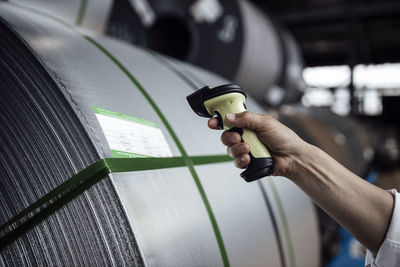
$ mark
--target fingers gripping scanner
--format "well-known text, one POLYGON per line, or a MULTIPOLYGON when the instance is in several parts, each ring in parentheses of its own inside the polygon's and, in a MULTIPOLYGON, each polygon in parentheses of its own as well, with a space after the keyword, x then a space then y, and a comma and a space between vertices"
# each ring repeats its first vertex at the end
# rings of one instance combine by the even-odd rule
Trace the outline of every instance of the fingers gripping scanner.
POLYGON ((187 99, 191 107, 195 113, 202 117, 206 117, 210 118, 216 115, 218 120, 218 127, 227 131, 232 131, 237 132, 241 135, 242 141, 250 145, 250 162, 246 170, 241 173, 241 177, 247 182, 255 181, 256 180, 269 175, 273 172, 274 161, 265 145, 259 140, 255 132, 248 129, 235 128, 227 122, 225 118, 228 113, 238 113, 246 111, 245 101, 247 96, 240 86, 231 84, 219 86, 218 87, 210 88, 207 86, 202 88, 188 96, 187 99))

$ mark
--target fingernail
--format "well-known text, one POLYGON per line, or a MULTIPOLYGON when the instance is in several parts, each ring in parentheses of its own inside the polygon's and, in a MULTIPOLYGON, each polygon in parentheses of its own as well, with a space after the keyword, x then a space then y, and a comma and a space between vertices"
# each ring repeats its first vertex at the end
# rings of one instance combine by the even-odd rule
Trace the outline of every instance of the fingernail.
POLYGON ((240 160, 243 164, 246 160, 246 157, 244 156, 243 155, 240 159, 240 160))
POLYGON ((226 116, 227 119, 233 121, 231 120, 235 120, 236 116, 235 114, 228 113, 226 116))

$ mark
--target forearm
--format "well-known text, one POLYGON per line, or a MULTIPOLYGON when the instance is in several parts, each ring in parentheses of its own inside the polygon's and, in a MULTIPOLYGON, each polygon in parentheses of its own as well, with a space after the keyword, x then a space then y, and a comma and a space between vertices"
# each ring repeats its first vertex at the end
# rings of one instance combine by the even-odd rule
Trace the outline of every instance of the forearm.
POLYGON ((365 246, 375 254, 378 250, 380 245, 385 237, 392 213, 394 202, 392 194, 365 181, 348 170, 320 149, 307 144, 302 150, 301 154, 293 158, 293 165, 289 174, 289 178, 299 186, 304 192, 308 194, 313 201, 324 210, 344 227, 357 239, 365 246))
MULTIPOLYGON (((388 192, 370 184, 349 171, 321 150, 301 140, 294 132, 271 117, 266 115, 255 114, 248 112, 226 115, 227 122, 236 127, 251 129, 257 132, 258 136, 269 148, 275 158, 275 174, 285 176, 292 180, 305 192, 310 196, 313 201, 347 229, 356 238, 372 252, 376 253, 385 237, 390 220, 394 204, 394 200, 392 194, 388 192)), ((229 154, 235 159, 236 166, 243 168, 249 164, 250 158, 247 154, 249 149, 244 143, 240 143, 241 138, 237 133, 225 132, 220 140, 228 147, 229 154)), ((211 119, 208 124, 212 128, 217 128, 217 119, 211 119)))

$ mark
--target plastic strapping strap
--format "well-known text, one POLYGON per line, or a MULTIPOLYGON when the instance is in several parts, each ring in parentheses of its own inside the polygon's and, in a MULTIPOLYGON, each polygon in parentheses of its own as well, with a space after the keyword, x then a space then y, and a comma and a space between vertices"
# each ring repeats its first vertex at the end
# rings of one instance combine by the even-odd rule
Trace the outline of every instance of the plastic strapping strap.
POLYGON ((278 191, 272 179, 268 179, 269 184, 272 192, 274 196, 279 213, 282 221, 284 233, 285 233, 286 241, 287 245, 290 264, 289 266, 296 266, 293 244, 291 237, 289 226, 283 206, 282 202, 280 199, 278 191))
POLYGON ((89 0, 81 0, 80 5, 79 7, 77 16, 75 22, 76 25, 82 25, 83 19, 85 15, 87 6, 87 1, 89 0))
MULTIPOLYGON (((20 221, 29 215, 35 213, 35 214, 27 219, 12 230, 0 238, 0 249, 2 249, 13 241, 49 216, 86 190, 106 177, 111 173, 130 172, 149 170, 155 170, 167 168, 182 167, 186 166, 186 160, 182 157, 170 157, 166 158, 108 158, 102 159, 94 163, 73 176, 66 181, 55 188, 9 220, 0 227, 0 231, 3 231, 10 226, 20 221)), ((196 156, 190 158, 194 165, 201 165, 208 164, 231 161, 231 158, 225 155, 213 155, 211 156, 196 156)))

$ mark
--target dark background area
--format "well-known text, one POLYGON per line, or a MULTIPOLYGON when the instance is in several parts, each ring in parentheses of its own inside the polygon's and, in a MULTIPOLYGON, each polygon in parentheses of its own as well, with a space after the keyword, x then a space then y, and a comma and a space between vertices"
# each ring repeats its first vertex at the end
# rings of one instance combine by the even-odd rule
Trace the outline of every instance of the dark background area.
POLYGON ((400 1, 396 0, 282 0, 278 1, 272 0, 254 0, 255 3, 273 15, 293 33, 299 44, 304 55, 306 66, 341 65, 345 64, 352 65, 363 63, 373 63, 400 62, 400 1))

